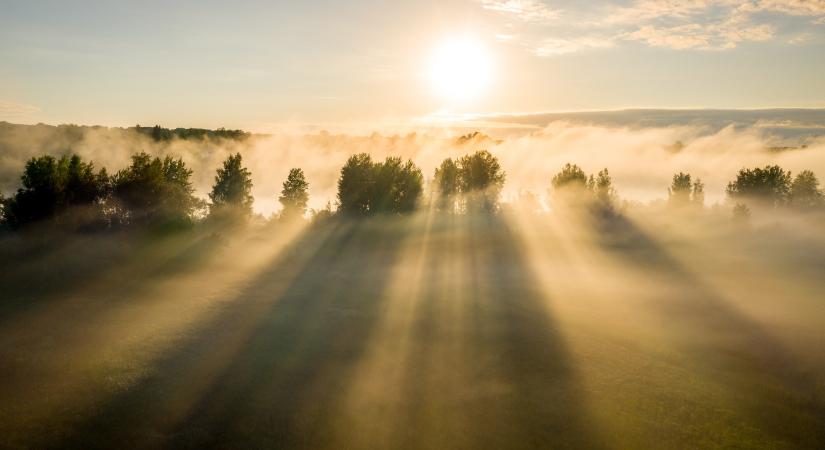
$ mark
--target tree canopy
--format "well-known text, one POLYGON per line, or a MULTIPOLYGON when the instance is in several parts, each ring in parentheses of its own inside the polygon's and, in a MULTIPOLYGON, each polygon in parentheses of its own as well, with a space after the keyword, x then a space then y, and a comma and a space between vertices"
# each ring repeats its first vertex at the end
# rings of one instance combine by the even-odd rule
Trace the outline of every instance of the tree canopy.
POLYGON ((243 167, 240 152, 228 157, 217 171, 215 178, 215 183, 209 196, 211 202, 211 213, 228 214, 247 216, 252 212, 253 197, 251 191, 253 184, 249 170, 243 167))
POLYGON ((375 163, 367 153, 352 155, 342 169, 338 182, 338 197, 341 213, 360 216, 382 213, 395 214, 412 212, 419 202, 423 188, 423 177, 419 168, 411 160, 404 163, 398 157, 389 157, 382 163, 375 163))
POLYGON ((190 180, 192 173, 181 159, 173 159, 170 155, 162 159, 158 157, 153 158, 147 153, 142 152, 132 156, 132 162, 130 166, 116 174, 113 181, 113 194, 121 221, 127 223, 143 223, 184 222, 190 220, 198 207, 202 206, 202 202, 193 195, 194 191, 190 180))
POLYGON ((4 216, 7 223, 15 229, 27 224, 43 220, 66 221, 70 220, 87 223, 91 220, 100 219, 97 203, 103 199, 108 192, 109 178, 104 169, 96 173, 92 162, 84 162, 78 155, 64 156, 58 159, 48 155, 30 159, 27 163, 21 178, 22 186, 15 195, 5 201, 4 216))
POLYGON ((305 178, 303 170, 299 168, 292 168, 284 182, 279 201, 283 207, 282 217, 301 217, 306 213, 309 196, 308 190, 309 185, 305 178))
POLYGON ((755 201, 773 206, 779 206, 786 203, 791 189, 791 173, 776 165, 750 169, 744 168, 739 171, 735 180, 731 181, 727 186, 726 192, 729 197, 735 201, 755 201))

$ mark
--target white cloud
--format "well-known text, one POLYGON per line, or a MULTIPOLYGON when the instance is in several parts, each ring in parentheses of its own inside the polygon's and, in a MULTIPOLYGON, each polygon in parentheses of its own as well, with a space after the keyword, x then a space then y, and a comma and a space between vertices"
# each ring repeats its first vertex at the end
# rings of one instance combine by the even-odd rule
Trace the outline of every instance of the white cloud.
POLYGON ((480 0, 484 9, 499 12, 514 17, 519 20, 530 22, 548 21, 555 20, 559 15, 559 11, 550 8, 539 0, 480 0))
POLYGON ((568 39, 551 38, 542 40, 538 45, 534 46, 534 54, 544 57, 564 55, 590 49, 600 49, 613 47, 615 44, 613 39, 596 37, 582 37, 584 38, 568 39))
POLYGON ((625 6, 562 11, 535 0, 480 0, 484 8, 532 23, 529 31, 507 41, 526 46, 538 56, 557 56, 595 48, 607 48, 616 46, 622 41, 638 41, 650 46, 682 50, 698 50, 713 51, 733 49, 746 42, 764 42, 779 37, 790 43, 798 43, 808 38, 804 28, 788 32, 771 21, 770 13, 798 17, 810 17, 815 24, 825 24, 825 0, 637 0, 625 6))

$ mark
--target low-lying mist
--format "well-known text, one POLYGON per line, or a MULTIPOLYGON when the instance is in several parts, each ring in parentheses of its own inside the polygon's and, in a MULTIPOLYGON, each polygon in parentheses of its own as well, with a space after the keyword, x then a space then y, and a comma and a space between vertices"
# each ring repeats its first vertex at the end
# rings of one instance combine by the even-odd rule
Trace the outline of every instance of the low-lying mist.
POLYGON ((508 177, 502 194, 505 201, 514 199, 521 190, 528 190, 544 198, 552 176, 567 162, 578 164, 589 174, 608 167, 621 199, 633 202, 647 202, 665 198, 673 173, 686 172, 704 181, 707 204, 724 201, 724 188, 740 168, 776 164, 795 173, 806 169, 825 175, 825 138, 811 135, 805 139, 783 137, 760 125, 715 128, 702 125, 642 126, 556 121, 542 128, 479 128, 476 135, 471 128, 436 129, 432 128, 412 129, 392 135, 377 132, 367 135, 322 132, 310 134, 286 130, 270 135, 255 135, 243 140, 221 139, 201 139, 157 141, 128 129, 96 127, 1 125, 0 130, 0 191, 8 195, 20 185, 19 175, 27 159, 38 155, 76 153, 113 173, 127 166, 132 153, 143 151, 155 155, 178 155, 194 171, 193 180, 198 196, 205 197, 214 181, 215 171, 229 154, 240 152, 253 176, 254 210, 267 216, 279 209, 277 197, 289 169, 296 166, 303 169, 310 184, 310 207, 318 209, 329 201, 334 202, 338 173, 347 157, 355 153, 365 152, 380 160, 387 156, 411 158, 430 179, 435 167, 445 159, 485 148, 498 157, 508 177))

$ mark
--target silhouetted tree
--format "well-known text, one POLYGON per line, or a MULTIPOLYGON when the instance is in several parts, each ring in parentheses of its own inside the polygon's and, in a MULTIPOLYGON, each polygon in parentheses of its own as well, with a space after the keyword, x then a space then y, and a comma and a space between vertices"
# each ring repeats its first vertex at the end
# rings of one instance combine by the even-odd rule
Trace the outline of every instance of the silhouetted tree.
POLYGON ((683 207, 689 205, 703 206, 704 202, 704 185, 700 179, 693 181, 690 174, 680 172, 673 175, 671 186, 668 189, 668 198, 670 206, 677 207, 683 207))
POLYGON ((460 189, 459 180, 459 167, 452 158, 448 158, 443 161, 439 167, 435 169, 434 181, 436 192, 438 209, 443 211, 454 212, 456 199, 460 189))
POLYGON ((189 222, 197 208, 203 207, 203 202, 193 195, 194 190, 190 180, 192 172, 181 159, 174 159, 168 155, 162 160, 158 157, 153 158, 146 153, 141 152, 132 156, 132 162, 130 166, 116 174, 113 181, 113 196, 121 221, 125 223, 148 223, 155 224, 176 222, 180 223, 189 222))
POLYGON ((778 166, 774 165, 762 168, 746 169, 740 169, 736 179, 728 184, 726 191, 730 198, 737 201, 756 201, 768 204, 772 206, 779 206, 786 202, 790 191, 791 179, 791 174, 778 166))
POLYGON ((370 154, 360 153, 350 157, 342 169, 338 182, 338 199, 340 206, 340 211, 345 214, 354 215, 365 215, 370 213, 371 200, 373 196, 374 175, 373 177, 374 167, 370 154))
POLYGON ((294 168, 290 170, 287 178, 284 182, 279 201, 283 207, 282 217, 290 218, 303 216, 306 212, 309 196, 308 189, 309 185, 305 178, 304 173, 301 168, 294 168))
POLYGON ((481 150, 469 155, 461 157, 458 164, 459 170, 459 188, 462 194, 467 209, 473 211, 485 211, 490 212, 498 209, 499 196, 504 184, 506 175, 501 169, 498 159, 486 150, 481 150))
POLYGON ((693 186, 690 174, 679 172, 678 174, 674 174, 670 188, 668 190, 668 199, 671 206, 681 207, 690 204, 692 188, 693 186))
POLYGON ((612 183, 612 179, 607 168, 605 168, 598 173, 594 183, 592 183, 592 188, 595 195, 595 198, 599 206, 606 209, 612 209, 616 195, 615 189, 612 183))
POLYGON ((819 187, 819 181, 815 174, 809 170, 802 170, 793 180, 790 187, 789 196, 789 202, 793 207, 801 209, 812 209, 822 206, 825 202, 825 198, 822 191, 819 187))
POLYGON ((375 165, 374 170, 375 181, 373 185, 374 199, 370 202, 376 206, 377 212, 396 213, 406 213, 411 212, 416 208, 422 192, 423 178, 420 170, 409 160, 404 164, 399 157, 389 157, 382 163, 375 165))
POLYGON ((403 164, 400 158, 389 157, 382 163, 374 163, 368 154, 363 153, 351 156, 343 168, 338 183, 338 198, 341 212, 350 215, 369 215, 379 213, 404 213, 413 211, 417 205, 423 189, 423 177, 419 169, 410 160, 403 164))
POLYGON ((56 159, 51 156, 42 156, 28 161, 21 179, 23 187, 19 189, 15 195, 5 201, 5 219, 11 227, 18 228, 30 223, 49 219, 59 222, 72 222, 72 225, 87 225, 92 222, 102 219, 100 204, 107 192, 109 178, 104 169, 95 174, 93 164, 84 162, 78 155, 56 159))
POLYGON ((588 188, 588 177, 579 166, 566 163, 560 172, 553 177, 551 183, 555 191, 570 190, 578 190, 583 191, 588 188))
POLYGON ((242 157, 239 152, 225 159, 222 167, 218 169, 215 178, 215 183, 209 196, 211 202, 211 214, 243 217, 251 215, 252 210, 253 198, 251 191, 253 185, 249 170, 242 165, 242 157))

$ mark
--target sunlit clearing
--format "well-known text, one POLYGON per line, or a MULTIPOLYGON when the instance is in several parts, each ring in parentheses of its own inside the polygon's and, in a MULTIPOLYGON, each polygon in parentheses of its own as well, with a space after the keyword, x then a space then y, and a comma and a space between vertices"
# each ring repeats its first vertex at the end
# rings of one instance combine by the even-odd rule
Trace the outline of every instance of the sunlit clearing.
POLYGON ((444 41, 436 51, 431 62, 429 77, 436 94, 444 99, 452 101, 468 101, 476 99, 481 95, 483 89, 489 84, 491 77, 491 63, 490 58, 486 50, 480 42, 470 37, 460 37, 444 41))

